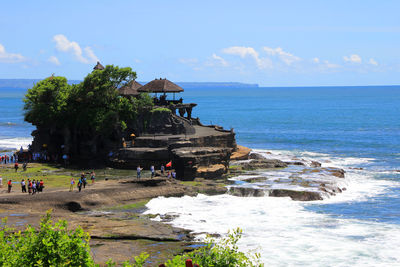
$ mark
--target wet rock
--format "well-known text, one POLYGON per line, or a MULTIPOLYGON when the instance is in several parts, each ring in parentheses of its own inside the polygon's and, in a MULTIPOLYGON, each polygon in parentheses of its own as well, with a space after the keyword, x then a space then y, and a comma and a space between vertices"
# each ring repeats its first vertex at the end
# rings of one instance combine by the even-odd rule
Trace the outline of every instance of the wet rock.
POLYGON ((265 159, 265 157, 258 153, 252 153, 249 155, 249 159, 255 159, 259 160, 260 159, 265 159))
POLYGON ((299 191, 283 189, 274 189, 269 192, 269 196, 274 197, 289 197, 293 200, 300 201, 310 201, 321 200, 323 199, 319 193, 317 192, 303 191, 299 191))
POLYGON ((289 165, 294 165, 305 166, 305 163, 300 161, 294 161, 290 162, 284 162, 289 165))
POLYGON ((287 167, 287 164, 284 162, 280 160, 274 159, 254 159, 247 162, 243 162, 239 163, 241 167, 245 170, 265 169, 276 168, 283 168, 287 167))
POLYGON ((321 163, 316 161, 312 161, 310 166, 315 168, 320 167, 321 167, 321 163))
POLYGON ((261 197, 265 195, 265 191, 262 189, 253 188, 243 187, 230 187, 228 193, 235 196, 244 197, 261 197))
POLYGON ((339 168, 330 167, 328 168, 324 169, 332 175, 339 178, 345 178, 345 172, 344 170, 339 168))

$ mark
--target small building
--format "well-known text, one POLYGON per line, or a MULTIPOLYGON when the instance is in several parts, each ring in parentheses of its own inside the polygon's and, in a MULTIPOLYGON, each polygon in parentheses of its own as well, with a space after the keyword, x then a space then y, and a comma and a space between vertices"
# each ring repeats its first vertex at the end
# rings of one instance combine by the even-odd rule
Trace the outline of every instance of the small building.
POLYGON ((133 80, 127 84, 119 89, 118 88, 119 94, 120 95, 126 97, 131 97, 129 96, 135 97, 139 95, 138 89, 142 87, 142 85, 134 80, 133 80))
POLYGON ((98 61, 97 62, 97 63, 95 67, 94 66, 93 70, 104 70, 105 69, 103 65, 98 61))

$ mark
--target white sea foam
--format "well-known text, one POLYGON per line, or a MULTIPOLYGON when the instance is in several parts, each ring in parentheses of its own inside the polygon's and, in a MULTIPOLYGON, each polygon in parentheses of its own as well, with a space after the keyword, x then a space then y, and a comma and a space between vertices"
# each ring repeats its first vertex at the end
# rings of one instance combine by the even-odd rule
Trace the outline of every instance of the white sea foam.
MULTIPOLYGON (((196 197, 166 198, 161 197, 150 201, 147 205, 149 209, 145 213, 158 214, 179 214, 171 223, 175 226, 193 230, 196 234, 205 232, 224 234, 230 229, 241 227, 244 231, 244 235, 240 243, 240 248, 245 251, 256 249, 261 253, 263 262, 268 266, 394 266, 400 262, 400 255, 397 251, 400 246, 400 225, 334 217, 307 209, 308 206, 331 203, 367 201, 371 197, 384 193, 392 186, 400 186, 399 182, 374 178, 375 173, 368 170, 362 170, 350 169, 358 164, 368 163, 374 159, 340 158, 333 157, 327 154, 303 152, 277 151, 265 151, 255 150, 268 158, 278 158, 285 161, 299 160, 303 159, 308 162, 315 160, 321 162, 326 166, 333 166, 343 168, 347 171, 345 179, 338 178, 339 187, 346 187, 346 191, 321 201, 305 202, 292 201, 288 198, 260 197, 237 197, 230 195, 206 196, 201 194, 196 197)), ((278 170, 268 175, 284 179, 289 174, 284 170, 278 170)), ((237 176, 234 180, 246 180, 251 176, 237 176)), ((256 183, 250 186, 260 186, 256 183)))
POLYGON ((191 229, 196 233, 206 232, 224 234, 230 229, 241 227, 244 231, 244 235, 240 243, 240 248, 245 251, 256 249, 261 253, 263 262, 268 266, 393 266, 400 261, 400 256, 397 252, 400 242, 400 226, 394 225, 346 219, 338 219, 306 210, 303 203, 292 201, 288 198, 279 198, 265 197, 257 198, 251 197, 245 198, 228 195, 210 196, 200 195, 196 197, 170 198, 159 198, 151 200, 146 206, 150 209, 145 213, 160 214, 178 213, 180 216, 173 220, 172 224, 176 226, 191 229))
POLYGON ((3 149, 18 149, 22 146, 23 148, 27 148, 28 145, 31 144, 32 140, 32 138, 1 138, 0 141, 0 148, 3 149))

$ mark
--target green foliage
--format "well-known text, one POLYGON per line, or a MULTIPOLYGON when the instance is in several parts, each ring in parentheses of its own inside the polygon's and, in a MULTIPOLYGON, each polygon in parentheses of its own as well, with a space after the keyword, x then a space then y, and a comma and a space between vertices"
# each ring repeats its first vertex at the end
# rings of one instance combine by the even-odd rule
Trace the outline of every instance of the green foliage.
POLYGON ((156 109, 152 109, 151 112, 151 113, 155 114, 153 113, 165 113, 163 112, 167 113, 171 113, 171 110, 167 108, 154 108, 156 109))
MULTIPOLYGON (((123 267, 141 267, 145 264, 147 259, 149 256, 149 254, 145 252, 142 252, 139 256, 135 256, 134 258, 134 262, 126 261, 121 263, 123 267)), ((111 259, 110 259, 106 262, 106 266, 111 267, 118 265, 111 259)))
POLYGON ((67 110, 67 99, 71 86, 67 83, 67 79, 63 77, 56 77, 52 76, 39 82, 33 86, 33 88, 29 89, 24 100, 25 120, 35 125, 41 126, 50 123, 55 123, 62 122, 67 110))
POLYGON ((6 221, 3 221, 3 225, 0 230, 0 266, 96 266, 90 254, 89 240, 90 236, 79 227, 75 230, 68 230, 66 221, 61 220, 54 224, 51 219, 51 212, 47 212, 47 214, 41 221, 39 230, 37 231, 29 225, 24 232, 14 232, 14 230, 6 226, 6 221))
POLYGON ((249 267, 264 266, 260 261, 260 256, 257 252, 253 255, 249 255, 238 250, 237 242, 238 242, 242 235, 242 230, 238 227, 235 231, 229 232, 227 237, 216 243, 214 239, 208 237, 206 245, 197 250, 183 255, 179 255, 170 260, 166 264, 167 267, 178 267, 185 266, 186 259, 192 259, 193 263, 196 263, 203 267, 213 266, 224 267, 231 267, 235 266, 240 267, 249 267))
POLYGON ((138 97, 129 99, 119 96, 117 89, 136 78, 136 73, 130 68, 120 68, 117 66, 107 65, 104 70, 95 70, 86 76, 81 84, 69 85, 66 78, 62 77, 51 77, 39 82, 31 88, 25 96, 24 102, 25 120, 37 126, 58 127, 67 127, 76 131, 85 133, 89 133, 91 137, 98 135, 107 136, 116 131, 125 130, 137 119, 139 114, 149 112, 153 106, 153 99, 147 94, 142 94, 138 97))

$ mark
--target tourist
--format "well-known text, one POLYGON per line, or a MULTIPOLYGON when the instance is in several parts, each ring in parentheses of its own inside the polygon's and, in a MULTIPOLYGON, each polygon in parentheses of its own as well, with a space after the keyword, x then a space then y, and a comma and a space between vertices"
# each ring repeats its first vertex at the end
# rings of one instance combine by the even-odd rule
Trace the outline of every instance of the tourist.
POLYGON ((171 178, 171 174, 168 170, 167 172, 167 178, 170 179, 171 178))
POLYGON ((79 192, 81 192, 83 181, 82 183, 82 178, 80 178, 78 182, 77 186, 79 190, 79 192))
POLYGON ((44 184, 43 180, 40 180, 39 184, 40 192, 43 192, 44 184))
POLYGON ((141 171, 143 170, 139 165, 137 168, 137 178, 140 179, 141 177, 141 171))
POLYGON ((36 189, 37 193, 41 192, 40 187, 40 182, 38 179, 36 182, 36 189))
POLYGON ((161 173, 163 176, 165 169, 164 165, 161 165, 161 173))
POLYGON ((0 175, 0 188, 2 188, 2 177, 0 175))
POLYGON ((70 185, 70 190, 68 191, 72 192, 74 187, 75 182, 74 179, 75 178, 71 178, 70 185))
POLYGON ((36 185, 37 187, 36 182, 34 179, 32 182, 32 195, 34 195, 35 194, 37 190, 36 185))
POLYGON ((12 180, 9 180, 8 183, 8 193, 10 193, 12 188, 12 180))
POLYGON ((27 169, 27 162, 24 162, 23 165, 23 171, 26 171, 27 169))
POLYGON ((16 173, 19 167, 18 162, 17 161, 14 165, 15 171, 16 173))
POLYGON ((30 179, 28 179, 28 194, 30 195, 32 192, 32 183, 30 179))
POLYGON ((26 193, 26 184, 24 179, 22 179, 21 183, 21 187, 22 193, 26 193))
POLYGON ((154 165, 151 165, 150 169, 151 173, 151 177, 152 179, 155 175, 155 170, 154 165))
POLYGON ((91 179, 93 185, 95 181, 95 173, 93 170, 91 173, 91 179))
POLYGON ((176 179, 176 173, 177 172, 173 171, 171 173, 172 178, 175 179, 176 179))
POLYGON ((83 189, 84 188, 86 187, 87 179, 86 181, 86 176, 84 172, 82 172, 81 177, 81 181, 83 185, 83 189))

